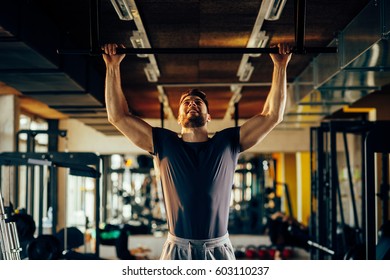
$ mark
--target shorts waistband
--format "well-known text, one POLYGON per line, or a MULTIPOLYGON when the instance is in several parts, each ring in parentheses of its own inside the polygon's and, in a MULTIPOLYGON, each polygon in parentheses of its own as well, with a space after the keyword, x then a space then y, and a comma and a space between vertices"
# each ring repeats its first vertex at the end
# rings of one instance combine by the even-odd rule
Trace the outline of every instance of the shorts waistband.
POLYGON ((200 247, 204 248, 204 247, 208 248, 213 247, 217 247, 222 245, 227 241, 229 240, 229 234, 227 233, 224 235, 220 237, 209 239, 188 239, 182 238, 175 236, 170 233, 168 233, 167 240, 173 242, 179 246, 184 246, 188 247, 190 243, 192 247, 200 247))

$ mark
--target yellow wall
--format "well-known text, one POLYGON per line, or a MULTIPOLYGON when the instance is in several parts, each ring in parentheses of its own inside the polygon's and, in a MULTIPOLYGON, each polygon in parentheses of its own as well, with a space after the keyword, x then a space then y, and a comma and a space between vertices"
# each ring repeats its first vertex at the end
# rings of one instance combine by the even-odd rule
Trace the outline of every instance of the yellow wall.
MULTIPOLYGON (((284 166, 285 174, 285 182, 286 184, 287 182, 289 191, 293 213, 292 217, 297 218, 298 209, 297 200, 297 179, 296 158, 296 154, 294 153, 286 153, 285 155, 284 153, 284 158, 285 168, 284 166)), ((287 209, 287 202, 285 199, 285 209, 287 209)), ((288 214, 287 210, 286 211, 288 214)))
MULTIPOLYGON (((310 214, 310 191, 311 187, 310 161, 310 152, 301 152, 299 153, 274 153, 272 157, 276 159, 276 180, 280 183, 287 183, 288 185, 290 196, 293 213, 293 217, 304 224, 308 225, 310 214)), ((283 197, 284 204, 283 206, 285 214, 289 214, 288 209, 287 201, 284 195, 284 190, 282 186, 278 184, 277 194, 283 197)))
MULTIPOLYGON (((283 182, 285 181, 284 172, 284 154, 282 153, 275 153, 271 156, 275 159, 276 159, 276 182, 283 182)), ((282 196, 283 194, 283 188, 279 185, 277 185, 277 189, 276 192, 278 196, 282 196)))
POLYGON ((310 215, 310 201, 311 185, 310 162, 310 152, 302 152, 297 154, 297 178, 298 190, 299 196, 297 197, 299 206, 298 212, 297 219, 304 224, 308 226, 310 215))

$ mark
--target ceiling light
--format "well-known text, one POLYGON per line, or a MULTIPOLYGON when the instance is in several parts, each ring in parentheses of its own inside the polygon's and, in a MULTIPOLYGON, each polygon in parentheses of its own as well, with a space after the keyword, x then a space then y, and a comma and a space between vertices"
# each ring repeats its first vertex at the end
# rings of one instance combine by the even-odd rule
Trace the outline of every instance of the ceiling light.
POLYGON ((264 0, 267 2, 264 4, 268 3, 268 7, 266 11, 265 16, 264 18, 267 20, 277 20, 279 19, 284 7, 287 0, 264 0))
MULTIPOLYGON (((247 47, 260 48, 265 48, 268 42, 269 38, 269 36, 267 36, 265 31, 261 31, 252 36, 251 37, 249 41, 247 47)), ((254 57, 258 57, 262 54, 261 53, 257 53, 255 54, 249 54, 249 56, 254 57)))
MULTIPOLYGON (((130 38, 131 43, 134 49, 135 48, 145 48, 145 44, 144 33, 137 31, 133 31, 133 35, 130 38)), ((145 58, 148 57, 148 54, 137 54, 138 58, 139 57, 145 58)))
POLYGON ((241 66, 237 74, 238 77, 239 75, 239 81, 244 82, 245 82, 249 81, 252 74, 254 70, 254 68, 250 62, 248 62, 241 66))
POLYGON ((133 20, 133 16, 131 10, 131 5, 129 0, 111 0, 111 2, 120 19, 130 21, 128 20, 133 20))
POLYGON ((155 69, 152 64, 149 63, 144 69, 144 71, 146 75, 148 81, 151 82, 157 82, 158 80, 158 75, 155 69))

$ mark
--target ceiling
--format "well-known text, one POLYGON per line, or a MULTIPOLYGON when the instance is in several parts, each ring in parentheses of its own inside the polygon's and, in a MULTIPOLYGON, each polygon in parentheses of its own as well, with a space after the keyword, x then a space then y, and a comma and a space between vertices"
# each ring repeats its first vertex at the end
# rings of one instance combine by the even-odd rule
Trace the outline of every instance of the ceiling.
POLYGON ((131 112, 145 119, 166 122, 176 118, 180 93, 189 88, 197 87, 205 91, 208 96, 212 118, 223 123, 244 120, 260 112, 268 93, 272 75, 272 63, 267 53, 257 57, 242 53, 229 53, 228 48, 239 48, 256 47, 255 37, 268 38, 261 46, 268 47, 284 41, 293 44, 304 43, 304 47, 337 47, 338 53, 316 53, 294 54, 288 69, 288 77, 290 96, 289 105, 284 121, 277 129, 298 129, 309 126, 374 92, 382 89, 390 80, 390 63, 387 39, 390 14, 389 1, 358 0, 342 1, 336 0, 286 1, 278 20, 267 20, 265 14, 270 0, 256 0, 242 1, 220 0, 213 1, 199 0, 162 1, 150 0, 125 0, 130 6, 133 20, 121 20, 110 0, 15 0, 0 2, 0 93, 7 93, 16 89, 24 102, 26 110, 50 119, 75 118, 107 135, 119 135, 115 128, 108 123, 104 101, 104 62, 95 49, 107 42, 123 43, 127 49, 133 48, 130 38, 141 48, 176 48, 175 54, 151 54, 141 57, 129 53, 122 64, 122 85, 131 112), (187 48, 223 48, 220 53, 182 53, 187 48), (304 13, 295 6, 297 2, 306 3, 304 13))

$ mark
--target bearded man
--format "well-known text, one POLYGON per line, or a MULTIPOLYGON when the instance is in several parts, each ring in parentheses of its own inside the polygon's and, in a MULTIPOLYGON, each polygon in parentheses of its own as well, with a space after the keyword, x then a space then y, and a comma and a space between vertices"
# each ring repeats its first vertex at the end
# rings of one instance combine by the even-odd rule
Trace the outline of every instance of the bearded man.
POLYGON ((207 124, 211 119, 206 94, 198 89, 190 89, 181 96, 178 118, 181 129, 180 135, 170 130, 151 126, 140 118, 131 114, 121 87, 120 64, 125 55, 117 53, 118 44, 107 44, 102 48, 104 52, 103 56, 106 66, 106 81, 105 94, 108 120, 132 142, 155 157, 160 171, 169 231, 160 259, 165 260, 169 259, 178 260, 188 259, 199 260, 235 260, 234 251, 228 233, 229 206, 234 174, 239 154, 260 142, 283 118, 287 97, 287 85, 286 70, 291 57, 291 47, 284 43, 278 45, 279 53, 269 54, 274 64, 272 84, 263 110, 239 127, 226 128, 209 138, 207 124))

